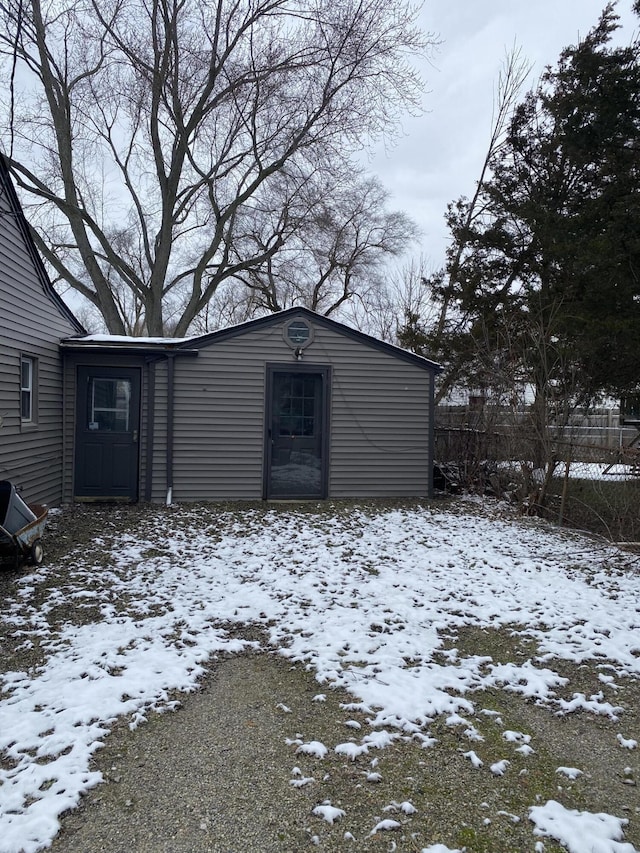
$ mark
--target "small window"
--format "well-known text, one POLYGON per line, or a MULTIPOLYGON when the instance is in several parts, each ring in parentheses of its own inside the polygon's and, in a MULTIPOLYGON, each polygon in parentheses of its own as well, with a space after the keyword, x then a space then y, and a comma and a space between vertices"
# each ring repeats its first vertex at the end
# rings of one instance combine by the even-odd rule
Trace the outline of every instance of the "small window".
POLYGON ((20 388, 20 403, 21 421, 24 423, 34 423, 36 419, 35 397, 36 383, 36 359, 22 355, 21 359, 20 388))
POLYGON ((301 349, 309 345, 313 339, 313 331, 310 325, 305 321, 301 319, 294 319, 286 325, 284 331, 285 339, 291 347, 301 349))

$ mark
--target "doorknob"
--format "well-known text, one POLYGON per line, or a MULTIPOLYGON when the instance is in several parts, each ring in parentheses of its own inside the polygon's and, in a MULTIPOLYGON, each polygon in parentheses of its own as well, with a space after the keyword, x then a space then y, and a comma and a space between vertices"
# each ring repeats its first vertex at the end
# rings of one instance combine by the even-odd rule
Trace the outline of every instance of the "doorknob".
POLYGON ((133 431, 133 441, 135 444, 138 440, 138 431, 137 429, 133 431))

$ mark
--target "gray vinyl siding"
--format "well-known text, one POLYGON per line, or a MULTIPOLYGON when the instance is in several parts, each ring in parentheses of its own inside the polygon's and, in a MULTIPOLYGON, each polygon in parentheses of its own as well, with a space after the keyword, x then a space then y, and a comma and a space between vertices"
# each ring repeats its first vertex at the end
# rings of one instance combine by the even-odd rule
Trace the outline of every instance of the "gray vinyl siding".
POLYGON ((376 352, 365 368, 370 372, 368 380, 359 379, 349 367, 335 371, 332 386, 332 433, 330 483, 329 490, 332 497, 370 496, 375 497, 408 496, 424 496, 428 494, 430 477, 429 404, 429 374, 400 362, 391 364, 376 352))
MULTIPOLYGON (((374 496, 427 496, 429 487, 430 454, 430 385, 434 372, 327 327, 317 324, 314 329, 314 340, 304 353, 304 367, 331 367, 329 466, 329 497, 374 496)), ((265 381, 267 364, 294 365, 292 349, 283 341, 282 324, 275 324, 203 345, 197 359, 176 359, 175 390, 174 500, 261 499, 263 492, 265 381)))
POLYGON ((167 361, 160 361, 155 363, 155 394, 154 417, 154 429, 152 449, 152 467, 151 500, 155 502, 164 503, 166 499, 167 483, 166 475, 167 465, 167 415, 168 411, 167 396, 167 361))
POLYGON ((26 502, 57 504, 61 501, 62 411, 62 370, 58 344, 60 339, 77 331, 59 309, 45 289, 27 247, 14 209, 0 179, 0 419, 0 479, 10 479, 21 491, 26 502), (20 416, 20 360, 21 354, 36 359, 37 383, 35 390, 37 405, 34 424, 22 424, 20 416))
POLYGON ((270 342, 265 342, 263 333, 257 341, 246 335, 203 348, 195 360, 176 360, 174 432, 174 500, 260 499, 262 495, 262 475, 264 435, 264 405, 265 357, 273 348, 270 342))
POLYGON ((66 356, 63 362, 63 378, 64 422, 63 471, 63 501, 67 502, 71 500, 73 495, 75 432, 75 418, 77 387, 76 367, 72 357, 66 356))

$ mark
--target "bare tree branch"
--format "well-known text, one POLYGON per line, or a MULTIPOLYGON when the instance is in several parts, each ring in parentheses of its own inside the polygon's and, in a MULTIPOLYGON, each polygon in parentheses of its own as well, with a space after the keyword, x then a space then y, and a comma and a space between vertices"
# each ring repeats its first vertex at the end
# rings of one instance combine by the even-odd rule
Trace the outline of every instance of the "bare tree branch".
MULTIPOLYGON (((360 0, 356 5, 340 0, 157 0, 70 0, 55 4, 39 0, 0 0, 0 52, 30 79, 6 116, 5 146, 12 151, 10 166, 21 190, 39 201, 35 223, 56 272, 99 308, 111 332, 143 324, 148 334, 162 334, 167 316, 179 334, 185 333, 222 284, 236 280, 272 293, 278 255, 291 249, 294 217, 273 215, 275 197, 287 211, 322 162, 341 170, 362 144, 394 129, 402 112, 418 108, 420 83, 408 57, 425 51, 434 40, 414 28, 415 13, 404 0, 360 0), (288 194, 283 194, 279 176, 286 173, 288 194), (271 233, 266 232, 265 210, 270 210, 271 233)), ((343 270, 339 301, 352 298, 359 256, 357 251, 347 266, 337 260, 319 272, 318 282, 335 281, 338 269, 343 270)), ((350 233, 367 256, 380 249, 371 233, 350 233)), ((311 250, 308 233, 299 242, 311 250)), ((315 302, 323 305, 324 283, 315 302)), ((282 304, 279 294, 269 304, 282 304)))

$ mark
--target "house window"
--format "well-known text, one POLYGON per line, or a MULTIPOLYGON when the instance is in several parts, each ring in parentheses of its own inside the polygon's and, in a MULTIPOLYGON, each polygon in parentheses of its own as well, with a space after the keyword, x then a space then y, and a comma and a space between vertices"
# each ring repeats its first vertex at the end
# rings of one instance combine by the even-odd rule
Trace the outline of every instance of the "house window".
POLYGON ((25 356, 21 356, 20 377, 20 403, 21 421, 27 424, 36 422, 36 386, 37 364, 36 359, 25 356))

